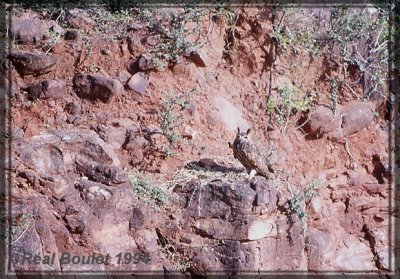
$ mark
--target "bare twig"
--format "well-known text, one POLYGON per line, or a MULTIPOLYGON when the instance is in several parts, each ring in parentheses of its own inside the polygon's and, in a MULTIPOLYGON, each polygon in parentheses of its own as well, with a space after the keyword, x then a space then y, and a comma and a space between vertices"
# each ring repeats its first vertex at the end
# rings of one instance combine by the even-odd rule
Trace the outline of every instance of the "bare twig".
POLYGON ((61 36, 61 35, 62 34, 58 33, 57 37, 53 44, 51 46, 45 53, 45 54, 49 54, 48 53, 55 45, 58 41, 61 36))
POLYGON ((348 154, 351 158, 353 161, 357 163, 357 161, 352 154, 349 149, 349 144, 347 140, 345 142, 345 148, 348 154))

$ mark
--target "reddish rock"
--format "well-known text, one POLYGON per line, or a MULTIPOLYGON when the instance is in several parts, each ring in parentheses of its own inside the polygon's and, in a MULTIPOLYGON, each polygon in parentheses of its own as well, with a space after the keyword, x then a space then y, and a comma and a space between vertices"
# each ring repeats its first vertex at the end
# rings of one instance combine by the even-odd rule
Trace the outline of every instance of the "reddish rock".
POLYGON ((30 95, 31 99, 59 99, 63 98, 66 93, 66 83, 62 79, 56 78, 54 79, 48 79, 28 88, 30 95))
POLYGON ((332 110, 325 106, 319 106, 310 112, 308 121, 305 126, 305 129, 309 135, 317 137, 321 136, 323 134, 328 133, 340 128, 340 115, 338 114, 335 116, 332 110))
POLYGON ((374 112, 370 107, 368 103, 358 101, 350 104, 346 106, 340 111, 343 116, 343 123, 342 121, 343 134, 344 136, 349 135, 356 133, 362 129, 367 126, 373 121, 374 117, 374 112))
POLYGON ((82 74, 74 77, 73 82, 73 88, 79 97, 84 98, 95 101, 99 100, 104 103, 109 103, 113 101, 117 97, 121 95, 123 91, 123 87, 121 83, 117 80, 113 79, 97 74, 82 74))
POLYGON ((60 59, 58 57, 50 55, 34 53, 24 52, 15 52, 17 53, 12 53, 8 56, 11 60, 13 64, 21 75, 39 75, 43 74, 48 73, 54 70, 56 66, 60 59))

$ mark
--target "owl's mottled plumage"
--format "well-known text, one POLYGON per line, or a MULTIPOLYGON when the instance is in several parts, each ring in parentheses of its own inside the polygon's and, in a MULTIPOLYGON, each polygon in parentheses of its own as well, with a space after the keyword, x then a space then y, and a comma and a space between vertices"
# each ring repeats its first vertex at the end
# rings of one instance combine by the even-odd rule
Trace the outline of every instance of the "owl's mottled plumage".
POLYGON ((237 133, 234 143, 229 145, 233 149, 234 157, 239 160, 246 169, 249 174, 253 169, 260 175, 268 179, 274 171, 265 155, 263 154, 253 142, 250 135, 250 129, 247 130, 247 132, 240 132, 239 127, 237 133))

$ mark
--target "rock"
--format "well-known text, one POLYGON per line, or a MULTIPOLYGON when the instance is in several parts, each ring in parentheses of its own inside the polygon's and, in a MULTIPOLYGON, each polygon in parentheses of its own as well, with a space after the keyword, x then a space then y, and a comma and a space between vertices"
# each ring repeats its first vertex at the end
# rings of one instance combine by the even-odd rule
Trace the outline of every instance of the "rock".
POLYGON ((354 235, 349 235, 345 238, 343 238, 344 245, 337 251, 334 260, 334 265, 336 269, 343 271, 350 271, 359 270, 372 271, 377 269, 374 262, 374 257, 369 246, 359 241, 354 235))
POLYGON ((29 13, 24 13, 19 17, 13 19, 11 27, 11 33, 13 38, 19 43, 31 43, 35 44, 43 40, 45 33, 50 27, 46 21, 38 19, 36 14, 28 12, 29 13))
POLYGON ((63 98, 66 93, 66 83, 62 79, 56 78, 54 79, 47 79, 39 83, 28 88, 28 89, 30 96, 33 100, 38 99, 59 99, 63 98))
POLYGON ((109 117, 107 113, 102 111, 98 112, 95 113, 96 119, 97 119, 99 123, 105 123, 108 119, 109 117))
POLYGON ((52 265, 44 263, 34 264, 21 261, 22 251, 34 254, 40 254, 42 257, 55 254, 55 259, 58 259, 60 255, 60 250, 65 251, 74 251, 79 252, 82 250, 75 243, 65 226, 65 223, 52 205, 53 202, 59 204, 63 202, 52 201, 53 199, 44 195, 33 192, 29 193, 23 192, 19 192, 18 189, 12 189, 18 198, 13 198, 12 219, 14 239, 15 241, 19 236, 19 240, 12 244, 10 242, 10 258, 13 270, 17 271, 28 271, 38 270, 38 272, 60 270, 60 264, 58 260, 55 260, 52 265), (22 212, 17 208, 22 205, 22 212), (18 264, 15 260, 19 257, 18 264))
POLYGON ((95 24, 94 20, 90 18, 86 11, 79 9, 72 9, 68 11, 67 18, 68 22, 73 28, 78 29, 88 30, 92 28, 95 24))
POLYGON ((325 106, 320 106, 310 112, 308 121, 304 127, 308 134, 315 137, 319 137, 323 134, 328 133, 340 128, 340 123, 341 119, 339 114, 335 116, 332 110, 325 106))
POLYGON ((10 53, 8 57, 10 58, 13 64, 21 75, 39 75, 43 74, 48 73, 54 70, 56 66, 59 61, 58 57, 50 55, 33 53, 25 52, 20 52, 16 53, 10 53))
POLYGON ((77 102, 70 102, 66 104, 64 109, 67 113, 72 115, 76 115, 81 113, 81 105, 77 102))
POLYGON ((202 158, 195 164, 199 166, 199 167, 204 168, 209 170, 216 169, 220 167, 220 165, 216 163, 213 159, 209 158, 202 158))
POLYGON ((200 219, 195 223, 194 227, 201 235, 205 235, 211 238, 215 239, 224 240, 224 239, 245 241, 252 240, 258 240, 267 237, 275 237, 277 233, 275 222, 275 217, 262 216, 262 217, 253 218, 241 220, 244 222, 234 222, 233 224, 229 221, 222 220, 218 219, 208 218, 200 219), (225 228, 222 230, 219 228, 225 228))
POLYGON ((145 94, 146 90, 148 87, 150 83, 149 78, 149 76, 143 73, 139 72, 138 72, 131 77, 128 82, 128 86, 129 88, 137 93, 141 94, 145 94))
POLYGON ((139 134, 129 134, 127 137, 123 146, 124 149, 137 152, 138 150, 143 148, 150 143, 149 142, 149 141, 139 134))
POLYGON ((150 56, 146 54, 143 54, 138 57, 130 62, 127 69, 130 73, 134 75, 135 74, 138 72, 145 72, 149 71, 154 70, 154 66, 151 61, 151 57, 150 56))
POLYGON ((125 70, 123 70, 119 72, 117 76, 117 80, 118 80, 123 84, 124 84, 129 80, 132 75, 127 71, 125 70))
POLYGON ((206 62, 207 60, 204 54, 199 50, 193 50, 195 51, 191 51, 189 57, 196 65, 196 66, 201 67, 206 67, 208 63, 206 62))
POLYGON ((85 162, 77 161, 77 169, 90 179, 97 182, 108 185, 119 184, 123 183, 128 181, 128 177, 122 168, 118 167, 111 166, 104 164, 98 164, 94 162, 85 162))
POLYGON ((71 189, 70 188, 69 181, 56 175, 48 177, 41 177, 43 178, 41 182, 41 183, 45 188, 50 190, 52 194, 53 197, 58 200, 62 200, 65 196, 69 194, 71 189))
POLYGON ((340 111, 343 116, 343 120, 342 124, 343 132, 344 136, 349 135, 356 133, 362 129, 367 126, 373 121, 374 117, 374 112, 370 107, 368 103, 357 101, 346 106, 340 111))
POLYGON ((97 206, 107 201, 112 197, 112 193, 107 189, 107 186, 100 183, 98 183, 81 179, 75 186, 81 193, 81 195, 86 202, 92 205, 97 206))
POLYGON ((75 169, 75 164, 77 160, 82 164, 86 162, 95 162, 99 164, 110 164, 110 166, 116 166, 120 165, 120 161, 112 148, 102 140, 98 136, 95 132, 87 129, 82 129, 72 130, 68 129, 68 131, 64 130, 52 130, 30 138, 29 141, 22 143, 18 149, 18 153, 22 163, 41 175, 48 175, 55 174, 62 175, 75 169))
POLYGON ((277 205, 279 193, 278 192, 275 188, 266 183, 264 179, 255 179, 250 185, 252 189, 254 189, 256 193, 255 199, 253 203, 254 206, 257 206, 262 207, 270 212, 272 212, 277 209, 277 205))
POLYGON ((120 127, 108 126, 101 124, 99 124, 92 127, 92 128, 99 136, 99 137, 111 146, 116 149, 119 149, 126 141, 126 130, 124 127, 120 127))
POLYGON ((74 29, 70 29, 66 31, 64 35, 65 40, 67 40, 74 41, 79 39, 80 38, 80 34, 78 30, 74 29))
POLYGON ((66 226, 69 232, 73 234, 82 234, 83 232, 86 228, 87 227, 85 215, 81 212, 75 210, 73 211, 72 211, 64 217, 66 221, 66 226))
POLYGON ((322 231, 318 229, 314 228, 309 228, 309 243, 310 247, 309 264, 309 268, 313 270, 325 270, 329 268, 330 262, 334 256, 336 243, 335 235, 328 231, 322 231))
MULTIPOLYGON (((19 155, 23 163, 35 170, 38 173, 44 175, 59 174, 63 174, 68 170, 64 164, 64 157, 63 152, 60 148, 56 146, 51 144, 47 145, 43 142, 41 148, 35 144, 30 142, 21 146, 19 151, 19 155)), ((40 142, 36 143, 40 145, 40 142)))
POLYGON ((113 101, 117 97, 121 95, 123 91, 123 87, 121 83, 117 80, 113 79, 97 74, 83 74, 81 75, 76 75, 73 80, 73 88, 79 97, 88 99, 94 101, 99 100, 105 103, 109 103, 113 101))
POLYGON ((132 215, 130 219, 129 220, 129 230, 137 230, 141 228, 144 225, 146 217, 139 208, 133 208, 132 211, 132 215))

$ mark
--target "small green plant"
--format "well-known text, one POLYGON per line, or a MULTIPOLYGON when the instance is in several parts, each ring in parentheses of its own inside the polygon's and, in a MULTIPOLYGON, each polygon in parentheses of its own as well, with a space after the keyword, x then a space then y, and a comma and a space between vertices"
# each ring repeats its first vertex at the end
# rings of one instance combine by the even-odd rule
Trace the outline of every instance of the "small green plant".
POLYGON ((178 12, 170 9, 157 9, 151 10, 147 8, 139 9, 139 20, 144 23, 149 33, 154 36, 154 37, 158 43, 149 51, 156 58, 171 64, 179 62, 182 55, 187 53, 199 46, 200 42, 200 36, 201 32, 200 25, 201 18, 206 14, 206 9, 184 8, 182 12, 178 12), (190 36, 195 37, 198 39, 189 39, 190 36))
POLYGON ((287 85, 277 87, 277 92, 278 94, 276 99, 269 99, 267 102, 267 113, 276 112, 277 120, 280 125, 284 127, 282 131, 285 131, 289 121, 290 116, 297 112, 302 112, 306 111, 311 107, 313 100, 312 96, 301 97, 299 89, 294 87, 290 87, 287 85))
POLYGON ((178 129, 182 126, 183 118, 183 110, 187 109, 194 95, 198 90, 197 86, 196 88, 190 91, 181 93, 179 94, 171 92, 166 93, 165 97, 161 103, 161 109, 158 115, 158 117, 162 133, 168 141, 168 146, 163 147, 164 157, 169 157, 175 155, 175 150, 178 144, 182 139, 181 135, 178 133, 178 129))
POLYGON ((308 244, 307 233, 307 218, 308 216, 306 210, 306 202, 310 200, 310 199, 318 194, 315 191, 318 186, 318 181, 313 181, 306 189, 303 194, 296 194, 289 188, 292 195, 292 198, 288 200, 288 202, 289 210, 291 214, 295 214, 300 218, 302 225, 302 233, 305 240, 305 244, 307 245, 308 244))
POLYGON ((144 199, 145 204, 151 205, 154 210, 159 211, 168 208, 170 204, 171 200, 170 194, 160 187, 145 177, 142 173, 138 172, 132 172, 129 176, 129 180, 135 194, 144 199))
POLYGON ((286 7, 282 9, 276 9, 275 12, 277 15, 277 11, 281 11, 281 16, 277 22, 274 26, 273 30, 272 35, 277 41, 282 50, 286 50, 290 47, 297 51, 298 51, 300 46, 301 47, 308 51, 311 55, 315 56, 319 49, 319 47, 316 43, 317 41, 315 35, 318 30, 318 24, 310 24, 310 18, 306 15, 304 10, 299 8, 294 7, 288 8, 286 7))
MULTIPOLYGON (((340 52, 339 62, 346 68, 349 65, 356 66, 361 74, 360 76, 369 77, 369 85, 364 87, 364 99, 369 100, 374 93, 380 94, 382 86, 385 82, 388 76, 388 66, 390 37, 389 30, 389 17, 387 12, 382 11, 373 15, 355 10, 351 9, 347 6, 341 6, 332 10, 330 24, 324 36, 324 40, 319 43, 322 47, 327 46, 332 51, 336 46, 340 52), (364 51, 357 46, 360 41, 365 41, 365 48, 369 51, 364 51)), ((343 81, 346 82, 346 73, 343 81)))
POLYGON ((126 30, 133 17, 130 13, 129 9, 124 9, 118 10, 114 12, 111 12, 106 9, 102 8, 97 8, 94 10, 90 10, 95 14, 94 19, 96 23, 95 32, 98 34, 104 34, 114 40, 118 40, 126 38, 127 34, 126 30))

